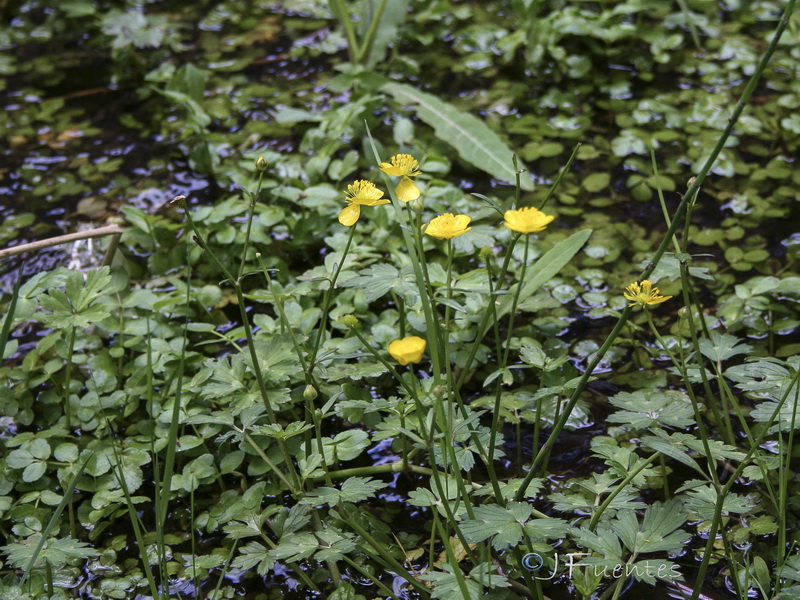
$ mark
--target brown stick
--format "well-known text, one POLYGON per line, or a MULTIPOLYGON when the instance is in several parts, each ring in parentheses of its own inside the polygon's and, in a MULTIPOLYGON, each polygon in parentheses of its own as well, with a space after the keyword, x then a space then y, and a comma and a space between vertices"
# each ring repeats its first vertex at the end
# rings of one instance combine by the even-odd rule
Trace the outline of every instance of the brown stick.
POLYGON ((8 248, 0 250, 0 259, 20 254, 84 239, 102 237, 108 235, 114 235, 118 236, 125 230, 117 225, 111 225, 104 227, 55 237, 8 248))

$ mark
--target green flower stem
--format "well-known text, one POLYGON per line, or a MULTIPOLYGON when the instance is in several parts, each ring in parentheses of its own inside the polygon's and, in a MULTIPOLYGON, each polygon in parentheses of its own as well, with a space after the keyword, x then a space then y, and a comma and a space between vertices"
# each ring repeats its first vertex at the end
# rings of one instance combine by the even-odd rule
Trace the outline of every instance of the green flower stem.
MULTIPOLYGON (((541 430, 541 420, 543 397, 539 396, 536 403, 536 415, 534 425, 533 440, 533 444, 537 446, 541 430)), ((517 444, 518 448, 517 452, 518 464, 521 471, 522 466, 521 448, 522 446, 521 431, 518 430, 517 435, 517 444)))
POLYGON ((65 390, 65 405, 64 405, 66 424, 66 428, 68 431, 72 431, 71 408, 71 381, 72 365, 76 336, 76 328, 71 325, 69 338, 65 374, 65 382, 64 386, 65 390))
POLYGON ((361 45, 356 53, 355 62, 366 66, 368 56, 374 44, 375 39, 382 16, 386 6, 387 0, 381 0, 381 3, 375 13, 372 17, 369 28, 361 45))
MULTIPOLYGON (((751 431, 741 407, 737 401, 723 375, 722 366, 720 361, 712 361, 712 365, 719 390, 720 390, 722 399, 728 402, 736 414, 745 437, 748 441, 753 439, 751 431)), ((723 431, 723 434, 728 433, 726 437, 726 443, 733 445, 737 444, 730 417, 726 408, 723 414, 726 427, 723 431)))
MULTIPOLYGON (((783 406, 800 379, 800 370, 798 370, 783 396, 777 403, 771 416, 737 468, 726 483, 717 493, 717 499, 711 525, 708 532, 708 536, 701 563, 697 573, 693 593, 690 600, 698 600, 699 596, 713 550, 716 536, 721 524, 722 509, 725 497, 736 483, 741 474, 770 433, 770 430, 781 411, 783 406)), ((795 393, 795 405, 800 399, 800 385, 795 393)), ((794 6, 794 0, 790 3, 794 6)))
POLYGON ((357 571, 364 577, 369 580, 381 590, 381 596, 394 598, 396 600, 402 600, 397 596, 378 579, 374 575, 350 558, 345 554, 342 555, 342 560, 352 567, 353 569, 357 571))
POLYGON ((233 427, 244 436, 244 438, 251 446, 265 463, 295 496, 302 496, 302 489, 298 486, 293 485, 276 465, 271 461, 267 455, 245 430, 233 427))
MULTIPOLYGON (((304 373, 308 373, 308 367, 305 360, 304 354, 295 335, 293 326, 289 321, 285 313, 282 300, 276 292, 273 285, 268 271, 264 264, 260 253, 256 253, 256 257, 267 284, 278 312, 281 325, 281 332, 287 331, 289 335, 294 349, 304 373)), ((313 401, 308 399, 304 397, 306 412, 306 423, 310 419, 314 421, 315 428, 317 432, 318 451, 322 457, 322 463, 323 471, 327 472, 327 467, 322 449, 321 435, 319 432, 319 425, 315 416, 313 401)), ((312 442, 310 433, 306 430, 304 433, 304 439, 307 455, 312 454, 312 442)))
POLYGON ((452 393, 452 376, 450 354, 450 324, 451 312, 450 301, 452 301, 452 288, 453 284, 452 277, 452 267, 454 250, 452 244, 452 239, 448 239, 446 245, 446 298, 448 302, 444 305, 445 315, 442 335, 444 363, 447 371, 447 377, 446 382, 447 392, 445 396, 449 400, 452 393))
MULTIPOLYGON (((530 236, 526 234, 525 239, 524 255, 518 284, 513 296, 511 308, 509 314, 508 332, 505 342, 505 348, 502 354, 497 354, 501 361, 497 366, 500 370, 504 369, 507 364, 510 352, 511 340, 513 336, 513 329, 516 311, 520 294, 523 286, 527 266, 529 247, 529 240, 530 236)), ((499 421, 501 404, 502 390, 502 377, 498 377, 496 382, 495 399, 492 416, 490 439, 488 450, 488 461, 493 463, 496 438, 497 432, 500 427, 499 421)))
POLYGON ((397 308, 398 314, 399 337, 402 338, 406 337, 406 328, 405 305, 403 298, 396 294, 394 290, 390 290, 390 294, 397 308))
MULTIPOLYGON (((680 266, 683 298, 686 309, 692 345, 697 360, 699 372, 702 380, 706 403, 711 409, 716 423, 720 425, 726 424, 728 427, 721 427, 724 440, 728 445, 736 445, 735 436, 731 428, 729 419, 724 419, 715 400, 704 366, 699 345, 699 337, 692 313, 693 309, 693 305, 690 301, 690 291, 692 288, 688 276, 688 272, 685 264, 681 262, 680 266)), ((697 305, 701 320, 704 318, 700 304, 697 305)))
POLYGON ((52 596, 54 592, 53 575, 52 571, 52 567, 49 559, 45 559, 45 571, 46 587, 48 595, 52 596))
MULTIPOLYGON (((731 445, 735 445, 735 438, 727 412, 721 414, 714 398, 702 360, 697 333, 691 313, 690 290, 693 290, 688 277, 688 268, 685 262, 681 261, 680 266, 682 289, 684 304, 688 311, 691 339, 695 354, 698 359, 698 365, 705 395, 706 405, 711 407, 716 423, 726 425, 722 430, 725 442, 731 445)), ((651 161, 655 178, 659 200, 667 226, 671 226, 671 220, 668 212, 660 183, 658 169, 654 150, 651 146, 650 151, 651 161)), ((682 243, 678 241, 677 236, 673 235, 672 239, 676 254, 688 253, 688 233, 693 203, 687 208, 687 214, 683 230, 682 243)), ((702 310, 698 302, 698 311, 702 316, 702 310)), ((746 430, 747 426, 744 420, 740 419, 746 430)))
MULTIPOLYGON (((465 381, 475 357, 488 329, 491 317, 497 313, 493 306, 492 309, 487 309, 484 313, 483 319, 478 327, 476 336, 455 387, 460 389, 465 381)), ((521 233, 515 233, 510 243, 498 276, 498 283, 497 292, 501 288, 500 284, 504 279, 508 269, 515 245, 521 236, 521 233)), ((496 291, 494 296, 489 298, 490 305, 496 303, 496 291)))
POLYGON ((429 536, 430 540, 428 554, 428 565, 436 565, 436 556, 435 551, 438 526, 438 522, 440 518, 438 510, 435 509, 431 511, 432 513, 432 524, 429 536))
MULTIPOLYGON (((343 506, 339 505, 337 512, 340 518, 348 524, 375 552, 386 563, 391 566, 395 573, 404 579, 410 584, 425 598, 430 598, 430 594, 427 588, 410 574, 388 551, 385 544, 378 541, 374 538, 362 527, 356 521, 343 506)), ((470 596, 466 595, 463 597, 467 598, 470 596)))
POLYGON ((354 237, 356 229, 356 223, 350 227, 349 235, 340 262, 336 264, 332 277, 330 281, 330 285, 324 296, 322 313, 317 333, 311 354, 309 356, 308 367, 306 371, 306 384, 313 384, 313 371, 316 365, 316 359, 323 335, 327 330, 327 318, 336 282, 342 270, 354 237))
POLYGON ((190 527, 190 540, 191 562, 192 578, 195 589, 201 590, 197 575, 196 564, 197 555, 196 548, 196 533, 194 525, 196 521, 194 493, 197 486, 193 486, 190 492, 190 521, 192 525, 190 527))
MULTIPOLYGON (((444 355, 444 343, 442 339, 442 331, 438 324, 438 314, 435 307, 435 292, 431 283, 429 273, 427 262, 424 258, 425 256, 422 227, 421 215, 414 213, 408 204, 406 206, 407 210, 408 222, 413 223, 412 227, 413 239, 416 246, 416 255, 420 257, 421 269, 427 297, 431 305, 430 309, 434 319, 432 325, 427 326, 428 335, 430 339, 428 348, 432 358, 432 364, 434 355, 438 357, 444 355)), ((438 386, 441 374, 441 363, 438 367, 434 365, 434 380, 438 386)))
MULTIPOLYGON (((490 295, 490 310, 485 311, 481 323, 462 372, 457 380, 456 387, 460 388, 465 381, 480 345, 485 336, 488 329, 489 319, 494 317, 492 324, 496 327, 496 292, 490 295)), ((567 162, 560 171, 539 208, 543 210, 558 188, 563 177, 568 171, 582 143, 578 143, 575 147, 567 162)), ((499 292, 506 275, 515 246, 522 234, 515 232, 507 251, 497 280, 499 292)), ((518 172, 517 176, 516 201, 515 206, 519 203, 520 185, 518 172)), ((514 155, 513 159, 516 168, 516 159, 514 155)))
MULTIPOLYGON (((483 462, 487 469, 487 473, 491 482, 496 500, 504 508, 506 504, 494 466, 494 454, 496 439, 496 432, 498 428, 494 415, 500 415, 499 394, 495 400, 493 416, 493 424, 491 428, 489 448, 485 450, 482 445, 478 435, 472 435, 471 438, 476 447, 483 462)), ((496 317, 496 302, 490 301, 488 310, 491 314, 494 332, 496 356, 501 356, 502 349, 500 339, 498 319, 496 317)), ((489 298, 495 298, 494 294, 491 264, 487 261, 487 271, 489 291, 489 298)), ((454 391, 462 411, 466 416, 466 409, 457 386, 454 391)))
POLYGON ((591 519, 588 527, 590 531, 594 531, 602 515, 608 507, 613 501, 634 479, 640 473, 658 458, 663 456, 658 451, 647 458, 640 460, 634 468, 602 503, 595 512, 591 519))
POLYGON ((252 225, 255 209, 255 205, 261 190, 264 171, 259 171, 258 181, 255 193, 251 194, 250 203, 248 211, 248 218, 243 251, 238 272, 237 282, 240 282, 242 278, 250 241, 252 225))
MULTIPOLYGON (((253 369, 268 419, 270 424, 276 424, 277 420, 269 399, 264 378, 259 363, 254 341, 252 330, 246 310, 245 300, 240 283, 225 266, 208 246, 193 221, 188 207, 184 207, 184 213, 188 224, 194 234, 194 239, 216 265, 228 280, 232 282, 236 294, 241 317, 246 336, 253 369)), ((293 460, 288 451, 284 440, 278 439, 278 443, 290 476, 295 485, 288 486, 294 490, 301 490, 302 486, 298 475, 295 469, 293 460)))
POLYGON ((220 590, 225 577, 229 571, 231 563, 235 554, 239 541, 238 539, 234 539, 222 569, 220 570, 220 574, 215 587, 213 593, 208 596, 211 598, 220 598, 220 590))
MULTIPOLYGON (((415 415, 418 421, 418 426, 423 439, 432 440, 434 436, 433 428, 429 431, 425 425, 424 417, 427 413, 420 400, 416 390, 412 389, 397 372, 394 367, 379 354, 367 341, 356 328, 350 329, 368 351, 380 362, 387 367, 392 375, 403 387, 412 399, 415 405, 415 415)), ((439 475, 439 471, 434 459, 434 453, 429 441, 428 461, 431 467, 430 474, 433 478, 436 490, 442 500, 442 504, 448 518, 448 523, 452 525, 465 551, 474 563, 474 558, 468 542, 466 540, 450 507, 448 498, 439 475)), ((456 477, 459 485, 464 486, 461 477, 456 477)), ((472 503, 466 503, 471 507, 472 503)), ((454 564, 454 568, 458 566, 454 564)))
MULTIPOLYGON (((794 445, 794 433, 796 424, 798 399, 797 394, 792 409, 792 415, 786 445, 781 444, 781 453, 785 455, 785 464, 779 476, 778 505, 777 515, 778 519, 778 536, 776 573, 780 574, 783 570, 787 552, 786 536, 787 524, 787 502, 790 492, 789 484, 793 474, 791 464, 794 445)), ((775 595, 779 595, 782 583, 782 578, 778 576, 775 584, 776 588, 775 595)), ((782 434, 779 440, 783 441, 782 434)))
MULTIPOLYGON (((341 574, 338 565, 335 560, 329 558, 325 561, 334 584, 338 587, 341 581, 341 574)), ((325 528, 322 521, 319 516, 319 509, 313 508, 311 512, 313 528, 317 532, 322 532, 325 528)))
MULTIPOLYGON (((621 593, 624 588, 624 585, 627 579, 627 575, 624 575, 615 582, 614 591, 612 598, 612 600, 618 600, 621 593)), ((627 566, 633 564, 638 557, 638 553, 633 553, 626 562, 626 568, 624 572, 627 573, 627 566)))
POLYGON ((582 143, 577 143, 570 156, 567 162, 560 170, 556 178, 539 207, 542 212, 558 188, 564 175, 568 172, 570 167, 576 157, 582 143))
POLYGON ((708 462, 709 471, 715 487, 719 491, 720 482, 717 473, 711 450, 708 441, 710 437, 700 411, 699 403, 690 384, 690 378, 684 362, 678 360, 669 349, 666 343, 660 335, 653 321, 651 313, 649 309, 644 309, 649 328, 658 342, 662 349, 681 374, 682 379, 687 383, 686 388, 693 408, 694 416, 703 447, 705 456, 708 462))
POLYGON ((536 454, 530 469, 515 495, 515 501, 524 501, 525 493, 532 480, 536 477, 556 439, 566 424, 578 400, 593 372, 621 332, 628 319, 633 307, 629 306, 623 310, 618 321, 592 361, 588 365, 572 394, 566 406, 554 424, 552 432, 542 447, 536 454))
POLYGON ((273 301, 277 310, 281 324, 282 331, 287 331, 299 361, 304 372, 308 371, 304 355, 296 338, 293 328, 286 315, 284 310, 283 301, 279 296, 275 290, 268 270, 265 266, 260 253, 256 253, 256 257, 262 272, 267 282, 268 290, 273 297, 273 301))
MULTIPOLYGON (((665 200, 660 182, 659 173, 654 149, 651 145, 650 152, 651 162, 659 201, 666 224, 668 228, 671 224, 671 220, 667 209, 665 200)), ((676 253, 682 252, 681 246, 677 238, 677 235, 673 235, 672 238, 673 245, 676 253)), ((684 230, 688 228, 689 219, 687 217, 687 225, 684 230)))
MULTIPOLYGON (((452 474, 459 488, 460 493, 465 503, 465 508, 470 519, 475 519, 473 507, 465 487, 455 452, 455 434, 453 402, 453 382, 452 367, 450 357, 450 328, 451 308, 448 302, 445 306, 445 317, 443 331, 443 345, 444 363, 447 371, 446 375, 446 391, 443 397, 436 397, 435 401, 444 425, 443 430, 447 433, 442 439, 443 461, 445 456, 449 455, 452 467, 452 474), (443 405, 446 401, 446 415, 443 405)), ((454 254, 452 239, 448 239, 446 244, 447 260, 446 270, 447 300, 452 301, 452 266, 454 254)), ((465 407, 462 406, 462 412, 466 413, 465 407)))
POLYGON ((520 274, 516 289, 513 296, 511 308, 509 312, 508 334, 506 341, 505 348, 501 363, 499 366, 502 370, 507 364, 510 351, 510 341, 513 335, 513 328, 517 306, 523 285, 527 267, 529 248, 529 243, 530 235, 525 235, 525 242, 524 255, 520 274))
MULTIPOLYGON (((119 484, 124 496, 130 522, 136 541, 136 546, 145 576, 150 588, 152 598, 159 600, 163 597, 158 592, 159 587, 156 583, 150 562, 151 557, 146 554, 146 546, 142 532, 143 527, 129 491, 126 480, 119 471, 122 464, 116 444, 111 444, 115 459, 115 467, 112 472, 119 484)), ((163 546, 159 548, 158 558, 159 564, 163 556, 163 546)), ((82 472, 88 462, 88 456, 78 473, 82 472)), ((163 530, 159 520, 157 534, 163 530)), ((73 479, 72 487, 74 488, 74 483, 78 478, 77 472, 73 479)), ((156 503, 158 502, 159 493, 156 489, 156 503)), ((27 572, 20 583, 24 584, 27 572)), ((73 490, 69 489, 67 493, 71 495, 73 490)), ((157 509, 158 514, 158 504, 156 504, 157 509)))
POLYGON ((343 0, 329 0, 329 5, 333 14, 344 28, 348 43, 348 54, 349 62, 356 63, 356 58, 361 53, 353 25, 346 7, 343 0))
MULTIPOLYGON (((332 487, 332 481, 328 474, 329 468, 325 456, 323 441, 323 436, 321 428, 321 411, 314 408, 312 400, 305 399, 307 415, 307 418, 310 417, 313 423, 315 434, 315 438, 317 446, 316 450, 320 457, 320 465, 323 471, 323 477, 328 485, 332 487)), ((307 436, 306 441, 306 453, 308 457, 312 454, 311 445, 313 444, 307 436)))
MULTIPOLYGON (((401 440, 401 464, 404 471, 408 469, 410 450, 408 436, 403 436, 401 440)), ((401 430, 406 430, 405 405, 402 410, 398 411, 398 415, 400 420, 400 426, 401 430)))
MULTIPOLYGON (((412 227, 411 222, 401 210, 401 202, 397 199, 395 189, 388 175, 382 173, 383 180, 389 192, 397 219, 401 226, 401 232, 413 269, 427 328, 428 344, 433 369, 434 381, 438 385, 441 375, 440 347, 438 343, 437 321, 434 314, 430 297, 427 291, 426 281, 423 275, 422 266, 424 262, 424 254, 417 251, 417 247, 408 231, 409 227, 412 227)), ((367 133, 376 163, 380 165, 380 157, 368 127, 367 133)))
MULTIPOLYGON (((453 570, 455 576, 463 599, 472 598, 466 585, 466 582, 457 557, 453 549, 449 536, 442 525, 441 520, 437 520, 436 524, 439 526, 439 535, 444 545, 448 560, 453 570)), ((469 545, 463 546, 465 542, 464 538, 459 538, 462 544, 462 549, 471 555, 469 545)), ((449 502, 445 497, 442 504, 447 506, 449 502)), ((470 556, 472 563, 476 564, 474 557, 470 556)))

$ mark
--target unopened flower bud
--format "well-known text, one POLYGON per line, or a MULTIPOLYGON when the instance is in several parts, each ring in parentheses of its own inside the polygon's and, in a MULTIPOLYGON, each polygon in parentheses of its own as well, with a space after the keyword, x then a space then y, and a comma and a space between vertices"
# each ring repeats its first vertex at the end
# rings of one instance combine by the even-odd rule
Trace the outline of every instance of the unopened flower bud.
POLYGON ((264 171, 266 170, 268 166, 268 162, 263 156, 259 156, 256 161, 256 168, 260 171, 264 171))
POLYGON ((346 314, 339 319, 340 323, 346 327, 351 328, 355 328, 358 324, 358 319, 355 315, 351 314, 346 314))
POLYGON ((410 207, 415 213, 420 214, 424 211, 424 203, 421 198, 414 198, 410 203, 410 207))
POLYGON ((481 261, 487 264, 494 258, 494 252, 489 246, 485 246, 480 249, 479 253, 479 257, 481 261))
POLYGON ((303 395, 304 399, 308 401, 312 401, 316 399, 318 395, 317 391, 313 385, 309 384, 305 388, 303 395))
POLYGON ((678 310, 678 314, 679 318, 685 318, 688 314, 688 309, 685 305, 678 310))

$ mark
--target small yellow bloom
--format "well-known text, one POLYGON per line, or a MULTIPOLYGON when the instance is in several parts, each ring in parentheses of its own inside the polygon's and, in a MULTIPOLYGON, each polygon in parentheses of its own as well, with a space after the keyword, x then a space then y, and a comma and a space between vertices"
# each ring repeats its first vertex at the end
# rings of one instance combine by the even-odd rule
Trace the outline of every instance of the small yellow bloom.
POLYGON ((629 307, 638 304, 642 307, 659 304, 673 297, 671 296, 661 296, 659 288, 653 288, 652 284, 649 280, 645 280, 640 283, 635 282, 626 287, 626 290, 623 295, 626 299, 631 301, 629 307))
POLYGON ((414 177, 420 174, 418 161, 412 155, 406 154, 398 154, 391 158, 391 164, 384 162, 380 163, 380 167, 382 171, 391 176, 403 176, 414 177))
POLYGON ((391 163, 384 162, 380 163, 381 170, 388 175, 402 177, 402 179, 396 188, 396 192, 398 199, 404 202, 409 202, 418 199, 421 193, 418 187, 410 178, 415 177, 421 174, 418 161, 411 155, 407 154, 399 154, 391 157, 391 163))
POLYGON ((448 213, 433 218, 424 230, 424 233, 432 236, 438 239, 450 239, 464 234, 470 230, 469 224, 472 218, 466 215, 455 215, 448 213))
POLYGON ((551 215, 547 215, 534 207, 525 207, 517 210, 509 210, 504 213, 505 222, 504 225, 510 229, 517 232, 527 234, 544 230, 549 223, 553 221, 555 217, 551 215))
POLYGON ((389 203, 390 201, 383 198, 383 192, 376 187, 373 183, 365 180, 358 180, 348 186, 348 190, 344 192, 346 196, 346 200, 348 204, 338 215, 338 219, 341 224, 348 227, 352 226, 358 221, 360 214, 361 206, 375 206, 389 203))
POLYGON ((401 339, 395 340, 389 344, 388 349, 389 354, 401 365, 404 366, 410 363, 419 363, 421 360, 426 347, 426 340, 416 336, 411 336, 401 339))

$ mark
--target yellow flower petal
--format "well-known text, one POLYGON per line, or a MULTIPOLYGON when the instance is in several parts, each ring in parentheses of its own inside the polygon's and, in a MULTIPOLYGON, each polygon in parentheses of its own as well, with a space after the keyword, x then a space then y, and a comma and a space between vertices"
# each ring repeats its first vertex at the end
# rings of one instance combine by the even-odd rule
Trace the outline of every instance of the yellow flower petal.
POLYGON ((633 306, 637 304, 644 308, 649 305, 654 305, 662 303, 673 297, 671 296, 661 296, 659 288, 653 288, 652 283, 648 280, 643 280, 641 283, 635 282, 627 286, 623 294, 626 299, 631 301, 628 306, 633 306))
POLYGON ((410 363, 419 363, 421 360, 426 347, 426 340, 416 336, 411 336, 396 340, 389 344, 388 349, 389 354, 401 365, 404 366, 410 363))
POLYGON ((347 227, 353 226, 358 220, 360 216, 360 204, 349 204, 338 214, 338 221, 343 225, 347 227))
POLYGON ((527 234, 544 230, 549 223, 553 221, 555 217, 551 215, 547 215, 534 207, 526 207, 516 210, 507 210, 504 215, 505 221, 504 225, 510 229, 522 233, 527 234))
POLYGON ((408 177, 405 175, 398 185, 396 189, 397 198, 404 202, 409 202, 417 199, 421 196, 421 192, 417 185, 408 177))
POLYGON ((450 239, 462 235, 470 230, 469 224, 472 218, 464 214, 455 216, 449 213, 433 218, 424 230, 424 233, 432 236, 438 239, 450 239))
POLYGON ((406 154, 399 154, 391 157, 391 163, 382 162, 379 166, 384 173, 391 176, 403 176, 414 177, 420 174, 418 161, 412 155, 406 154))
POLYGON ((376 187, 373 183, 365 180, 358 180, 348 186, 348 189, 344 192, 349 203, 370 206, 374 206, 389 203, 389 200, 383 199, 383 192, 376 187))

